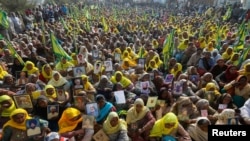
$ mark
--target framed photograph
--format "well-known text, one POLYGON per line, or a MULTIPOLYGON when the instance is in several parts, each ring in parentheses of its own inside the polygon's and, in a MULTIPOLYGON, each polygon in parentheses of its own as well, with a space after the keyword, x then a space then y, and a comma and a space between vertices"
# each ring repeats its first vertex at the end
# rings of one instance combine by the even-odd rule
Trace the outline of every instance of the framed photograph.
POLYGON ((149 108, 154 108, 157 102, 158 97, 156 96, 152 96, 148 97, 148 98, 146 106, 149 108))
POLYGON ((96 141, 109 141, 109 137, 107 136, 103 130, 104 129, 100 129, 97 133, 93 135, 93 139, 96 141))
POLYGON ((196 84, 199 82, 199 75, 190 75, 189 78, 190 81, 196 84))
POLYGON ((146 59, 144 58, 138 58, 138 60, 137 64, 142 66, 145 67, 146 63, 146 59))
POLYGON ((74 106, 80 110, 84 110, 86 102, 84 96, 73 96, 74 104, 74 106))
POLYGON ((82 54, 78 54, 77 57, 78 64, 84 64, 85 62, 85 56, 82 54))
POLYGON ((73 76, 76 77, 81 77, 81 75, 86 74, 86 71, 84 66, 80 66, 82 67, 73 67, 73 76))
POLYGON ((183 91, 183 87, 182 82, 178 81, 174 82, 173 90, 173 94, 176 95, 182 95, 183 91))
POLYGON ((41 131, 39 119, 35 118, 31 119, 26 120, 27 134, 28 137, 37 136, 35 135, 40 135, 41 133, 41 131))
POLYGON ((150 92, 149 88, 150 84, 149 86, 149 81, 143 81, 145 82, 140 82, 141 92, 143 94, 149 94, 150 92))
POLYGON ((94 65, 94 73, 97 74, 101 72, 102 66, 102 62, 100 61, 96 61, 94 65))
POLYGON ((65 90, 63 89, 56 89, 57 99, 58 102, 62 102, 66 101, 66 97, 65 90))
POLYGON ((174 76, 173 74, 167 74, 165 78, 165 83, 169 84, 173 82, 174 76))
POLYGON ((86 114, 89 115, 96 117, 98 117, 99 113, 99 111, 98 104, 95 102, 91 103, 87 103, 86 106, 86 114))
POLYGON ((99 57, 99 50, 93 50, 92 52, 92 56, 94 59, 98 59, 99 57))
POLYGON ((33 107, 33 106, 30 95, 26 94, 23 94, 19 95, 13 95, 13 98, 17 108, 30 109, 34 108, 33 107))
POLYGON ((113 71, 112 61, 104 61, 105 71, 108 72, 113 71))
POLYGON ((116 99, 116 104, 125 104, 126 102, 126 100, 125 95, 123 90, 119 91, 114 91, 115 101, 116 99))
POLYGON ((74 96, 78 96, 80 92, 84 90, 83 88, 79 88, 77 89, 73 89, 74 91, 74 96))
POLYGON ((82 128, 84 129, 88 128, 86 129, 93 129, 94 128, 95 118, 94 116, 87 115, 83 115, 83 117, 82 128))
POLYGON ((118 62, 122 61, 121 60, 121 54, 119 53, 115 53, 114 56, 114 60, 118 62))
POLYGON ((84 87, 83 86, 83 82, 81 77, 76 77, 78 78, 74 78, 72 79, 73 85, 73 89, 83 89, 84 87))
POLYGON ((47 105, 47 118, 50 119, 57 118, 59 115, 59 105, 47 105))

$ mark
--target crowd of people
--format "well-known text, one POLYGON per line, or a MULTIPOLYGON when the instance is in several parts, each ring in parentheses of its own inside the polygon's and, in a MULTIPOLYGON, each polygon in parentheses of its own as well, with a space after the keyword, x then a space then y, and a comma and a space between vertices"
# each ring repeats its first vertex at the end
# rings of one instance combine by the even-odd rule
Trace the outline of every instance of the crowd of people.
POLYGON ((197 15, 197 11, 189 15, 172 13, 173 9, 146 6, 122 7, 118 5, 87 5, 82 3, 61 5, 49 4, 26 10, 23 15, 19 13, 7 13, 8 27, 1 25, 0 30, 3 37, 0 41, 0 54, 1 58, 0 73, 0 113, 1 141, 32 141, 36 140, 57 141, 88 141, 106 139, 110 141, 166 141, 170 140, 187 141, 208 141, 208 125, 250 125, 250 62, 249 57, 250 41, 248 19, 244 19, 241 23, 231 23, 227 13, 210 14, 214 11, 210 7, 197 15))

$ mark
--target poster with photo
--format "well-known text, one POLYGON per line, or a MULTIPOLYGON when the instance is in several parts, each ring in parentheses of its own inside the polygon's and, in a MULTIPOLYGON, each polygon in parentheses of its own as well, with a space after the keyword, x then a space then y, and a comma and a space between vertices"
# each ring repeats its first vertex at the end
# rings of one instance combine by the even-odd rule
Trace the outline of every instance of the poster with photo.
POLYGON ((99 50, 93 50, 92 52, 92 56, 94 59, 98 59, 99 57, 99 50))
POLYGON ((123 90, 119 91, 114 91, 115 101, 116 99, 116 104, 125 104, 126 102, 126 100, 125 95, 123 90))
POLYGON ((50 119, 57 118, 59 115, 59 105, 47 105, 47 118, 50 119))
POLYGON ((172 74, 167 74, 165 78, 165 83, 169 84, 173 82, 174 78, 174 75, 172 74))
POLYGON ((95 102, 91 103, 87 103, 86 106, 86 113, 87 115, 91 115, 95 117, 98 117, 99 113, 99 111, 98 104, 95 102))
POLYGON ((33 106, 30 95, 26 94, 21 94, 23 95, 13 95, 13 98, 17 108, 30 109, 34 108, 33 107, 33 106))
POLYGON ((74 106, 80 110, 84 110, 86 102, 84 96, 73 96, 74 104, 74 106))
POLYGON ((85 63, 85 56, 82 54, 78 54, 77 57, 78 64, 80 64, 80 65, 85 63))
POLYGON ((101 72, 102 66, 102 62, 100 61, 96 61, 94 65, 94 74, 99 74, 101 72))
POLYGON ((148 98, 146 106, 149 108, 154 108, 157 102, 158 97, 156 96, 152 96, 148 97, 148 98))
POLYGON ((57 99, 58 102, 62 102, 66 101, 66 97, 65 90, 63 89, 56 89, 57 99))
POLYGON ((137 65, 140 65, 144 67, 145 67, 146 63, 146 59, 144 58, 139 58, 137 63, 139 64, 137 65))
POLYGON ((76 77, 80 77, 84 74, 86 74, 86 71, 84 66, 80 66, 82 67, 73 67, 73 76, 76 77))
POLYGON ((108 72, 113 71, 112 61, 104 61, 105 71, 108 72))
POLYGON ((34 136, 39 135, 42 133, 41 130, 39 119, 35 118, 31 119, 28 119, 26 120, 27 136, 30 137, 34 136))
POLYGON ((141 92, 143 94, 149 94, 150 92, 149 85, 150 87, 149 81, 143 81, 145 82, 140 82, 141 92))
POLYGON ((119 53, 115 53, 114 56, 114 60, 117 62, 121 62, 121 54, 119 53))
POLYGON ((93 135, 93 139, 96 141, 109 141, 109 137, 107 136, 103 130, 104 129, 100 129, 97 133, 93 135))
POLYGON ((94 116, 88 115, 83 115, 83 119, 82 126, 83 129, 93 129, 94 128, 95 118, 94 116))
POLYGON ((73 78, 72 80, 73 84, 73 88, 76 89, 83 89, 84 87, 83 86, 83 82, 81 77, 76 77, 78 78, 73 78))

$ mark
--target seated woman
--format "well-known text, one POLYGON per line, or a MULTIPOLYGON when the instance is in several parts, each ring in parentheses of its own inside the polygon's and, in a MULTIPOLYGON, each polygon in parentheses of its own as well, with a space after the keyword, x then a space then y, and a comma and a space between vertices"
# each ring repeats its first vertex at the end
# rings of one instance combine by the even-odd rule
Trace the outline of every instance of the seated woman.
POLYGON ((0 80, 3 80, 6 74, 7 76, 8 72, 4 70, 2 66, 0 64, 0 80))
POLYGON ((10 120, 4 124, 3 129, 3 133, 2 141, 43 141, 44 137, 44 134, 50 131, 48 127, 47 129, 48 122, 40 119, 40 125, 42 132, 42 134, 38 136, 34 136, 33 138, 28 137, 27 134, 26 120, 33 118, 29 116, 26 110, 19 108, 17 109, 15 109, 10 115, 10 120))
POLYGON ((116 111, 116 109, 112 103, 106 101, 105 97, 102 95, 100 94, 96 96, 96 101, 99 107, 99 114, 97 118, 96 117, 96 121, 98 124, 102 124, 106 119, 106 118, 111 111, 116 111))
POLYGON ((235 109, 237 109, 237 106, 233 103, 233 99, 231 95, 232 94, 226 93, 224 93, 217 99, 216 104, 214 108, 216 110, 220 113, 223 109, 223 108, 219 106, 222 105, 222 104, 226 106, 226 108, 235 109))
POLYGON ((155 122, 155 119, 150 110, 145 106, 144 107, 144 102, 141 98, 137 98, 134 103, 133 107, 130 108, 127 113, 126 120, 126 121, 128 125, 128 134, 132 141, 145 141, 149 140, 149 137, 150 131, 152 128, 155 122))
POLYGON ((121 71, 116 71, 115 74, 110 78, 112 79, 110 79, 113 84, 115 84, 119 82, 122 84, 123 88, 129 90, 130 92, 133 88, 134 90, 134 85, 133 84, 129 79, 124 76, 123 75, 121 71))
POLYGON ((52 71, 53 71, 50 65, 51 64, 46 64, 42 66, 42 68, 41 72, 39 76, 39 79, 45 83, 46 85, 52 77, 52 71))
POLYGON ((201 99, 199 100, 195 103, 197 110, 197 111, 199 115, 198 115, 199 117, 208 116, 206 117, 210 120, 211 124, 214 124, 217 120, 218 119, 216 114, 216 110, 212 108, 209 104, 209 101, 205 99, 201 99))
POLYGON ((103 128, 104 132, 108 135, 109 139, 109 141, 129 141, 129 138, 127 134, 127 125, 126 121, 122 120, 124 119, 119 119, 119 117, 117 113, 115 112, 110 112, 107 118, 103 124, 103 128))
POLYGON ((97 93, 100 93, 104 95, 107 100, 110 100, 111 98, 111 93, 113 88, 113 84, 108 78, 106 75, 102 75, 99 82, 94 86, 97 91, 97 93))
POLYGON ((154 83, 150 80, 150 75, 149 73, 146 73, 142 74, 138 80, 137 82, 136 80, 134 92, 135 93, 139 96, 142 95, 148 95, 146 96, 152 95, 150 96, 156 95, 156 91, 154 83), (142 84, 143 83, 147 85, 144 88, 142 84))
POLYGON ((12 111, 14 111, 16 108, 15 104, 13 100, 10 96, 6 95, 1 95, 0 98, 0 108, 1 106, 0 111, 0 127, 4 127, 2 126, 10 119, 9 117, 12 111))
POLYGON ((91 141, 92 137, 94 133, 94 129, 88 128, 82 128, 83 117, 81 112, 74 108, 70 107, 64 110, 60 119, 58 122, 59 127, 59 131, 60 136, 65 137, 70 139, 68 140, 80 141, 84 140, 85 141, 91 141))
POLYGON ((49 80, 48 85, 51 85, 55 87, 56 88, 62 88, 66 91, 69 91, 70 87, 70 83, 62 76, 61 75, 58 71, 54 71, 52 74, 52 78, 49 80))
POLYGON ((211 123, 207 117, 199 117, 198 119, 197 117, 196 123, 191 124, 188 128, 187 131, 191 137, 192 139, 192 141, 208 141, 208 126, 212 124, 211 123))
POLYGON ((93 101, 94 101, 94 94, 96 94, 96 90, 93 85, 89 82, 88 77, 85 75, 83 75, 81 76, 83 84, 83 89, 87 94, 89 99, 93 101))
POLYGON ((70 96, 69 95, 67 92, 62 92, 62 94, 60 94, 59 95, 58 90, 56 90, 54 86, 50 85, 46 85, 45 90, 44 88, 45 94, 45 95, 48 99, 50 102, 54 102, 60 104, 61 106, 65 106, 69 101, 70 96), (59 98, 59 97, 64 97, 60 99, 59 98), (63 96, 60 96, 61 95, 63 96))
POLYGON ((150 132, 150 141, 158 141, 160 138, 160 140, 165 137, 163 136, 168 136, 177 137, 179 141, 191 141, 191 138, 188 133, 182 126, 178 121, 178 119, 176 115, 174 113, 170 112, 165 115, 165 116, 160 119, 156 121, 151 131, 150 132))
POLYGON ((215 65, 214 65, 210 71, 212 73, 213 77, 214 78, 215 78, 220 74, 225 71, 226 71, 226 70, 228 67, 229 66, 225 64, 225 60, 222 59, 218 59, 220 60, 217 60, 215 65))
POLYGON ((239 74, 242 75, 246 76, 248 78, 248 82, 250 82, 250 63, 246 63, 248 64, 243 65, 243 68, 239 70, 239 74))
POLYGON ((195 105, 190 99, 189 97, 182 96, 177 99, 177 100, 172 106, 171 110, 170 111, 174 113, 177 117, 179 122, 183 127, 185 130, 191 124, 196 122, 196 118, 200 115, 197 114, 197 109, 195 105))
POLYGON ((27 71, 28 75, 35 74, 39 75, 39 69, 36 67, 34 63, 30 61, 26 61, 25 64, 25 65, 22 70, 23 71, 27 71))
POLYGON ((179 76, 182 72, 182 65, 180 63, 176 63, 172 69, 170 70, 170 74, 173 74, 174 76, 174 80, 177 80, 179 76))
POLYGON ((234 104, 239 108, 244 105, 244 102, 248 99, 249 99, 250 88, 250 84, 247 81, 247 77, 242 75, 239 75, 236 80, 234 80, 224 86, 224 90, 225 90, 232 95, 233 101, 234 104))
POLYGON ((208 72, 207 72, 201 77, 198 88, 200 89, 206 87, 207 84, 210 83, 210 82, 215 84, 217 89, 219 90, 219 86, 217 82, 213 79, 213 77, 212 73, 208 72))
POLYGON ((215 124, 216 125, 238 125, 239 123, 239 119, 237 119, 235 115, 236 115, 236 113, 234 109, 231 109, 227 108, 225 109, 218 115, 218 119, 215 124))

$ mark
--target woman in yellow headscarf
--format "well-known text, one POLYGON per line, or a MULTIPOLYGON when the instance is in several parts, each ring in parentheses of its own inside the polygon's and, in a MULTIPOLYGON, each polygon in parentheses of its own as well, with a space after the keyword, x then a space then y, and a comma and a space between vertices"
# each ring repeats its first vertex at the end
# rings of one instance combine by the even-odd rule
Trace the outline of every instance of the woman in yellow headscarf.
MULTIPOLYGON (((244 65, 243 69, 239 70, 239 74, 242 75, 249 77, 250 73, 250 63, 248 63, 244 65)), ((250 80, 249 78, 248 80, 250 80)))
POLYGON ((75 66, 79 65, 78 64, 77 57, 76 53, 72 53, 71 56, 72 60, 70 62, 75 66))
POLYGON ((177 48, 181 51, 184 51, 188 46, 189 41, 186 39, 184 40, 179 44, 177 48))
POLYGON ((180 63, 176 63, 174 67, 170 70, 170 73, 173 74, 175 79, 177 79, 182 72, 182 65, 180 63))
POLYGON ((103 124, 103 128, 104 132, 108 135, 110 141, 115 141, 120 140, 125 141, 129 141, 129 138, 127 134, 127 125, 126 121, 123 121, 125 120, 119 118, 118 114, 115 112, 110 112, 103 124))
MULTIPOLYGON (((10 115, 10 120, 4 124, 3 129, 3 136, 2 141, 29 141, 31 140, 30 137, 27 136, 27 132, 26 121, 31 118, 28 114, 26 110, 21 108, 17 108, 19 109, 15 109, 10 115)), ((39 120, 39 124, 40 124, 43 131, 49 131, 48 127, 47 129, 48 122, 44 120, 40 119, 39 120)))
POLYGON ((239 60, 240 54, 238 53, 233 53, 229 60, 226 62, 226 65, 230 65, 239 66, 240 64, 239 60))
POLYGON ((206 46, 206 42, 204 37, 200 37, 199 40, 200 48, 204 49, 206 46))
POLYGON ((6 123, 9 119, 10 115, 16 108, 15 104, 13 100, 10 96, 6 95, 2 95, 1 97, 0 95, 0 108, 3 109, 0 114, 1 121, 0 123, 1 128, 5 122, 6 123))
POLYGON ((46 85, 44 89, 45 93, 45 95, 49 100, 53 102, 56 101, 57 96, 56 91, 54 86, 50 85, 46 85))
POLYGON ((4 75, 5 77, 8 73, 8 72, 4 70, 2 66, 0 64, 0 80, 3 80, 4 79, 4 75))
POLYGON ((128 50, 129 55, 132 59, 133 60, 137 59, 138 57, 138 55, 133 51, 131 47, 127 47, 126 50, 127 52, 128 50))
POLYGON ((154 69, 158 69, 159 68, 158 65, 157 65, 155 60, 153 59, 151 59, 146 67, 146 71, 149 72, 153 71, 154 69))
POLYGON ((142 46, 142 47, 139 48, 139 50, 138 54, 139 58, 146 58, 146 57, 148 53, 146 49, 142 46))
POLYGON ((47 84, 52 77, 52 69, 50 65, 48 64, 46 64, 42 66, 42 68, 41 72, 39 76, 39 80, 40 80, 47 84))
POLYGON ((34 63, 30 61, 26 61, 24 66, 22 70, 23 71, 27 71, 28 75, 35 74, 39 75, 39 69, 36 67, 35 67, 34 63))
POLYGON ((203 49, 203 52, 209 51, 207 52, 213 52, 215 50, 213 42, 210 41, 207 46, 203 49))
POLYGON ((83 125, 82 126, 83 118, 82 114, 78 109, 71 107, 68 108, 64 110, 60 119, 58 122, 59 128, 59 134, 63 137, 69 138, 74 140, 87 140, 87 138, 92 138, 93 133, 94 133, 93 129, 87 128, 82 129, 83 125))
POLYGON ((116 71, 115 74, 110 78, 112 79, 110 79, 113 84, 115 84, 119 82, 120 84, 121 82, 121 86, 122 85, 124 89, 130 90, 134 88, 134 86, 132 82, 127 78, 124 76, 123 75, 121 71, 116 71))
POLYGON ((162 139, 165 137, 163 136, 168 136, 177 137, 177 135, 180 140, 189 141, 191 141, 191 138, 188 133, 182 126, 183 125, 179 124, 177 116, 174 113, 170 112, 165 115, 165 116, 158 120, 157 120, 152 129, 150 132, 150 138, 153 139, 162 139))
POLYGON ((89 82, 88 77, 89 76, 83 75, 80 77, 82 78, 83 86, 83 90, 87 93, 88 97, 92 100, 94 100, 94 95, 96 92, 96 90, 93 85, 89 82))
POLYGON ((163 63, 164 62, 160 59, 159 55, 155 55, 153 58, 154 61, 155 59, 156 64, 159 68, 162 67, 163 63))
POLYGON ((153 39, 152 42, 153 48, 156 49, 158 48, 159 44, 157 40, 155 39, 153 39))
POLYGON ((123 60, 121 66, 124 70, 129 70, 129 69, 137 66, 137 64, 133 61, 129 60, 131 59, 126 58, 124 59, 123 60))
POLYGON ((232 47, 228 47, 224 53, 222 55, 222 59, 224 59, 226 61, 230 59, 233 54, 234 54, 233 49, 232 47))

